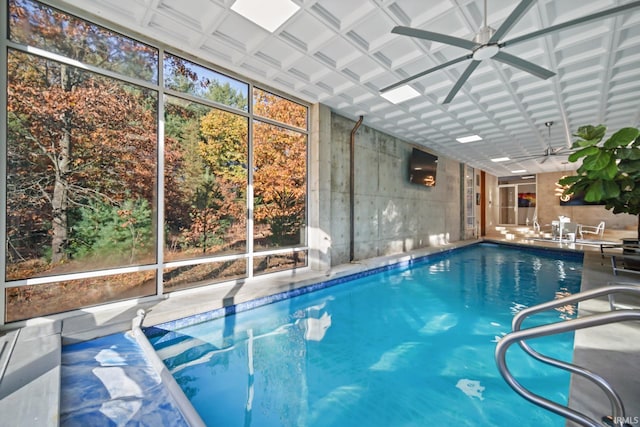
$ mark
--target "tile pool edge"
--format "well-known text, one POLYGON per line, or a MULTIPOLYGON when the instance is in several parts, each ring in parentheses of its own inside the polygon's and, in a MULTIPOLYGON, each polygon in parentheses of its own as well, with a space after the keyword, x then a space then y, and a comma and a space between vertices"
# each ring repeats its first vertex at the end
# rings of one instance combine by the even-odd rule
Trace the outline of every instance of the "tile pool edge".
POLYGON ((546 246, 533 245, 525 243, 506 241, 488 238, 483 239, 483 243, 491 244, 495 244, 503 246, 513 247, 521 249, 524 248, 533 252, 546 253, 552 252, 555 253, 562 253, 566 255, 573 255, 579 257, 584 257, 584 250, 575 248, 568 247, 546 246))
POLYGON ((453 251, 457 251, 480 244, 484 244, 511 247, 544 254, 559 253, 571 258, 576 257, 582 259, 584 255, 583 251, 560 248, 548 247, 533 247, 529 245, 525 245, 487 239, 481 239, 450 247, 434 252, 413 254, 404 254, 400 256, 382 257, 375 262, 364 262, 359 265, 364 269, 356 271, 349 271, 341 273, 337 273, 332 277, 317 278, 296 288, 286 290, 217 308, 144 327, 141 328, 148 339, 165 333, 169 330, 174 330, 234 314, 327 288, 363 277, 429 260, 434 260, 447 255, 453 251))
POLYGON ((147 338, 152 338, 169 330, 174 330, 215 319, 231 315, 298 296, 335 286, 353 280, 382 272, 404 267, 427 260, 437 259, 451 253, 483 242, 479 240, 466 245, 451 247, 435 252, 418 255, 404 255, 390 262, 374 266, 370 266, 365 263, 361 265, 365 268, 354 272, 336 273, 334 277, 328 278, 319 278, 314 281, 295 288, 267 295, 188 316, 146 327, 140 327, 147 338))

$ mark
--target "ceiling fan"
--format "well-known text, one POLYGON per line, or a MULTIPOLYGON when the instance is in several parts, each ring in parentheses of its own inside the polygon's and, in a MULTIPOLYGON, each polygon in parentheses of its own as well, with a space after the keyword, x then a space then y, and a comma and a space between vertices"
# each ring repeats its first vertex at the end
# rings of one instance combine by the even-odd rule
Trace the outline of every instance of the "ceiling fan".
POLYGON ((524 15, 536 0, 522 0, 496 31, 487 25, 487 0, 484 0, 484 23, 472 41, 452 36, 404 26, 397 26, 392 29, 392 33, 438 42, 470 50, 470 53, 404 79, 396 83, 381 89, 381 93, 389 91, 428 74, 455 64, 471 59, 471 63, 467 67, 444 100, 444 104, 450 103, 457 93, 482 61, 490 58, 514 67, 543 79, 551 78, 556 73, 535 64, 505 52, 503 48, 535 38, 576 25, 612 15, 640 6, 640 1, 636 1, 579 18, 545 28, 505 41, 501 41, 503 37, 524 15))
POLYGON ((553 148, 551 145, 551 128, 554 123, 553 121, 548 121, 544 123, 548 130, 547 147, 542 154, 538 155, 530 155, 519 157, 512 157, 511 160, 515 160, 517 162, 526 160, 539 159, 538 164, 544 164, 552 156, 567 156, 575 151, 568 147, 563 147, 553 148))

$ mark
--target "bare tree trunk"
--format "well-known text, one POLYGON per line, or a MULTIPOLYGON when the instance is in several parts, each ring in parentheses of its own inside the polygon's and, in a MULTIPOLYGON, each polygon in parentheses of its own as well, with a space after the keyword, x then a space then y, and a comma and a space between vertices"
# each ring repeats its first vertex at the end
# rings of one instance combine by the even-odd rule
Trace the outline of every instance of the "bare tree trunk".
MULTIPOLYGON (((67 258, 68 234, 68 184, 67 179, 70 172, 71 146, 71 113, 68 109, 62 116, 64 134, 60 139, 55 161, 55 179, 51 201, 52 207, 52 264, 59 263, 67 258)), ((66 66, 61 65, 61 86, 70 93, 72 84, 70 80, 69 71, 66 66)))

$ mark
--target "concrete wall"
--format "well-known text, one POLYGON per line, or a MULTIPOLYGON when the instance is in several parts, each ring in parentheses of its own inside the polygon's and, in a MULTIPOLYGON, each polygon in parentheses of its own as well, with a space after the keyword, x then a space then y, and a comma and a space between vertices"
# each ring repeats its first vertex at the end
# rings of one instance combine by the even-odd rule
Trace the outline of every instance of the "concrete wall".
MULTIPOLYGON (((407 142, 362 125, 356 133, 355 150, 354 260, 399 253, 421 247, 438 245, 446 241, 460 240, 460 163, 439 155, 436 186, 432 188, 411 184, 408 180, 408 161, 413 146, 407 142)), ((350 134, 356 122, 333 113, 325 106, 317 105, 312 109, 313 133, 311 137, 310 170, 310 245, 313 249, 310 253, 311 268, 318 269, 349 262, 350 252, 349 201, 349 158, 350 134)))

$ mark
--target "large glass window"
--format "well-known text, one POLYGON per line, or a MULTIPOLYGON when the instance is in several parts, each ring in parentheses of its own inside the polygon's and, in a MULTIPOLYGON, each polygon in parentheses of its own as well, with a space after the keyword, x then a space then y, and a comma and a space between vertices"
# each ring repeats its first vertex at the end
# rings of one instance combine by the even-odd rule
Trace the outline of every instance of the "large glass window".
POLYGON ((299 104, 258 88, 254 88, 253 93, 253 105, 255 114, 262 117, 301 129, 306 130, 307 126, 307 108, 299 104))
MULTIPOLYGON (((255 120, 253 124, 254 216, 254 246, 258 251, 274 247, 285 247, 305 244, 307 169, 307 134, 292 128, 307 129, 307 108, 297 103, 259 88, 253 88, 254 113, 268 120, 255 120), (283 123, 281 125, 269 122, 283 123)), ((306 266, 306 257, 299 257, 296 252, 293 257, 295 266, 301 259, 306 266)), ((264 270, 256 266, 256 272, 264 270)))
POLYGON ((254 243, 256 250, 273 247, 298 245, 304 242, 303 230, 305 225, 306 187, 306 150, 307 144, 306 135, 256 120, 253 127, 254 133, 254 243))
POLYGON ((10 24, 9 29, 9 39, 15 42, 35 47, 90 65, 131 77, 153 82, 157 82, 158 49, 149 46, 94 24, 59 11, 49 6, 31 0, 10 0, 9 5, 10 24))
POLYGON ((168 268, 164 272, 163 278, 165 291, 169 292, 184 289, 235 279, 240 279, 246 277, 247 268, 246 265, 246 259, 241 258, 231 260, 205 263, 198 263, 185 266, 168 268))
POLYGON ((248 179, 247 163, 248 131, 248 119, 232 113, 167 96, 165 106, 165 197, 168 202, 165 206, 165 259, 169 261, 220 254, 244 252, 246 248, 246 191, 248 179))
POLYGON ((1 40, 7 53, 6 75, 7 87, 6 184, 2 189, 6 197, 6 228, 2 231, 6 244, 5 268, 2 284, 5 303, 0 323, 105 303, 307 266, 306 229, 308 107, 178 56, 34 0, 8 0, 8 40, 1 40))
POLYGON ((6 304, 5 320, 9 322, 66 311, 82 307, 93 306, 109 302, 151 295, 155 293, 156 286, 155 271, 149 270, 140 272, 117 274, 109 276, 89 277, 80 279, 34 285, 8 287, 5 292, 6 304))
POLYGON ((219 103, 245 111, 248 111, 248 84, 239 81, 194 63, 171 54, 165 54, 164 61, 164 86, 169 89, 219 103))
POLYGON ((155 262, 155 219, 157 127, 156 118, 157 93, 124 83, 39 57, 11 50, 8 56, 7 214, 7 279, 9 280, 155 262))

